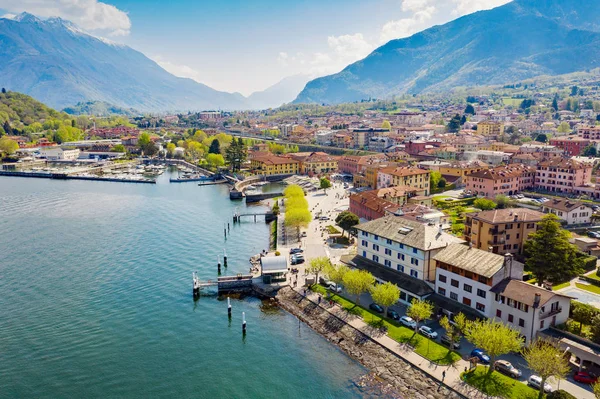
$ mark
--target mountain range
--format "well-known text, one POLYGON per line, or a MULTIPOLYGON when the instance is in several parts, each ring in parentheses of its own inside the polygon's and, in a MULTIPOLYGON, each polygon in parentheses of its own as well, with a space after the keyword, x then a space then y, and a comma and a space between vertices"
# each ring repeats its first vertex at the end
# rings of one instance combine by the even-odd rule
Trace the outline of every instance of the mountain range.
POLYGON ((407 38, 390 41, 375 50, 365 58, 348 66, 338 73, 310 81, 296 99, 296 103, 324 103, 331 104, 357 101, 370 98, 386 98, 405 93, 411 94, 446 90, 459 86, 473 86, 509 83, 541 75, 557 75, 600 67, 600 6, 597 1, 571 0, 516 0, 503 6, 470 14, 440 26, 435 26, 407 38))
POLYGON ((81 102, 100 101, 126 108, 132 108, 142 111, 173 111, 219 109, 252 109, 274 107, 293 100, 303 85, 281 83, 247 98, 238 93, 228 93, 216 90, 190 79, 177 77, 166 71, 143 54, 127 46, 114 43, 88 34, 70 22, 59 18, 40 19, 28 13, 23 13, 14 18, 0 18, 0 86, 30 95, 56 109, 72 106, 81 102))

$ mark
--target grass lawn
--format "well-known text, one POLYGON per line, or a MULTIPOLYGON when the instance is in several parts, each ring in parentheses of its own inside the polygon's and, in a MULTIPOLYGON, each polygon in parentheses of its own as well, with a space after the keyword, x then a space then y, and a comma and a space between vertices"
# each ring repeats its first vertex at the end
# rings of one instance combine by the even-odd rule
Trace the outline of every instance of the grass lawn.
POLYGON ((516 99, 507 97, 503 97, 502 100, 504 105, 509 106, 513 105, 511 106, 518 107, 522 103, 523 99, 516 99))
POLYGON ((489 396, 496 396, 511 399, 535 399, 539 395, 537 391, 523 383, 495 371, 488 377, 486 376, 487 368, 483 366, 478 366, 473 372, 462 373, 461 378, 468 384, 476 388, 489 396))
MULTIPOLYGON (((349 312, 362 317, 365 322, 372 326, 378 327, 382 326, 387 329, 387 335, 391 338, 401 343, 406 343, 410 345, 414 348, 415 352, 427 359, 442 365, 451 364, 459 360, 461 356, 454 352, 450 352, 447 347, 441 345, 436 342, 418 334, 414 335, 414 331, 395 322, 384 318, 379 314, 362 307, 338 295, 334 295, 332 299, 349 312)), ((323 287, 319 285, 313 285, 312 290, 321 294, 326 297, 328 291, 323 287)))
POLYGON ((330 225, 326 226, 326 230, 327 228, 329 234, 339 234, 341 233, 340 230, 339 230, 332 225, 330 225))
POLYGON ((600 287, 592 285, 588 285, 576 283, 577 284, 575 284, 577 288, 600 295, 600 287))
POLYGON ((555 285, 552 286, 552 290, 555 291, 566 287, 570 285, 570 283, 568 280, 567 282, 555 285))
POLYGON ((599 281, 600 281, 600 276, 598 275, 598 271, 597 271, 590 274, 586 275, 587 278, 593 279, 599 281))

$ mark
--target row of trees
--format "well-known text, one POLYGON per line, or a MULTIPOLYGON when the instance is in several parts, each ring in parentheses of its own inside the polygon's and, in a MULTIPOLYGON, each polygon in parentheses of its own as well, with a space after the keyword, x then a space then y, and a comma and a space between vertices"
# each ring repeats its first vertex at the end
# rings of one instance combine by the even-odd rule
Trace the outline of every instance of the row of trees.
POLYGON ((307 201, 303 189, 297 185, 289 185, 284 189, 285 217, 284 224, 289 227, 296 227, 298 234, 300 227, 306 227, 312 219, 312 216, 309 210, 307 201))

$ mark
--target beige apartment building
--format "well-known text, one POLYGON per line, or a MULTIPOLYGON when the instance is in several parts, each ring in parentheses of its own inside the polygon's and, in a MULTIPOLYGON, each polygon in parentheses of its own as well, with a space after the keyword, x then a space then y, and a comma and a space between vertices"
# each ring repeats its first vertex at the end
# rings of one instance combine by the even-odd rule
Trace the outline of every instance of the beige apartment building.
POLYGON ((488 137, 496 137, 501 136, 504 132, 504 124, 498 122, 484 121, 477 124, 477 133, 483 136, 488 137))
POLYGON ((425 190, 425 195, 430 195, 430 171, 413 167, 390 167, 388 168, 379 169, 377 176, 377 188, 384 188, 394 186, 409 186, 411 187, 425 190))
POLYGON ((524 208, 516 208, 512 209, 501 209, 467 214, 465 224, 465 239, 472 244, 474 248, 485 250, 491 248, 491 252, 503 255, 509 253, 519 257, 523 256, 523 245, 530 233, 535 232, 537 223, 542 220, 544 214, 540 212, 524 208))

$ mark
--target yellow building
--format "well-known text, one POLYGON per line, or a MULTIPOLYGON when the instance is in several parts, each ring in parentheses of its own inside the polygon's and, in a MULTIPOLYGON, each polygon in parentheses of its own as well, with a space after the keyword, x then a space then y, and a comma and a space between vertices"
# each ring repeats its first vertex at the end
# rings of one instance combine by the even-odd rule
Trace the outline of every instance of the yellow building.
POLYGON ((424 195, 430 195, 430 172, 431 171, 413 167, 391 167, 378 170, 377 184, 377 188, 382 188, 396 186, 408 186, 419 189, 425 190, 424 195))
POLYGON ((453 162, 448 165, 444 165, 439 167, 439 172, 443 175, 453 176, 458 177, 464 178, 468 174, 474 173, 489 168, 489 165, 481 161, 459 161, 457 162, 453 162))
POLYGON ((323 174, 334 173, 338 171, 338 161, 339 157, 334 156, 321 152, 314 152, 310 153, 294 153, 288 154, 289 157, 300 162, 299 170, 301 174, 308 175, 319 175, 323 174))
POLYGON ((477 124, 477 133, 483 136, 490 137, 496 137, 501 136, 504 132, 504 125, 503 123, 487 121, 484 121, 477 124))
POLYGON ((502 254, 510 253, 519 256, 523 255, 523 245, 530 233, 535 232, 537 223, 542 220, 544 214, 537 211, 524 208, 514 208, 512 209, 504 209, 485 211, 474 213, 470 213, 466 215, 465 229, 465 239, 471 243, 473 247, 487 251, 490 247, 493 253, 502 254))
POLYGON ((299 170, 300 162, 296 160, 286 157, 282 157, 271 155, 251 159, 251 168, 256 174, 263 175, 288 174, 298 174, 299 170))

